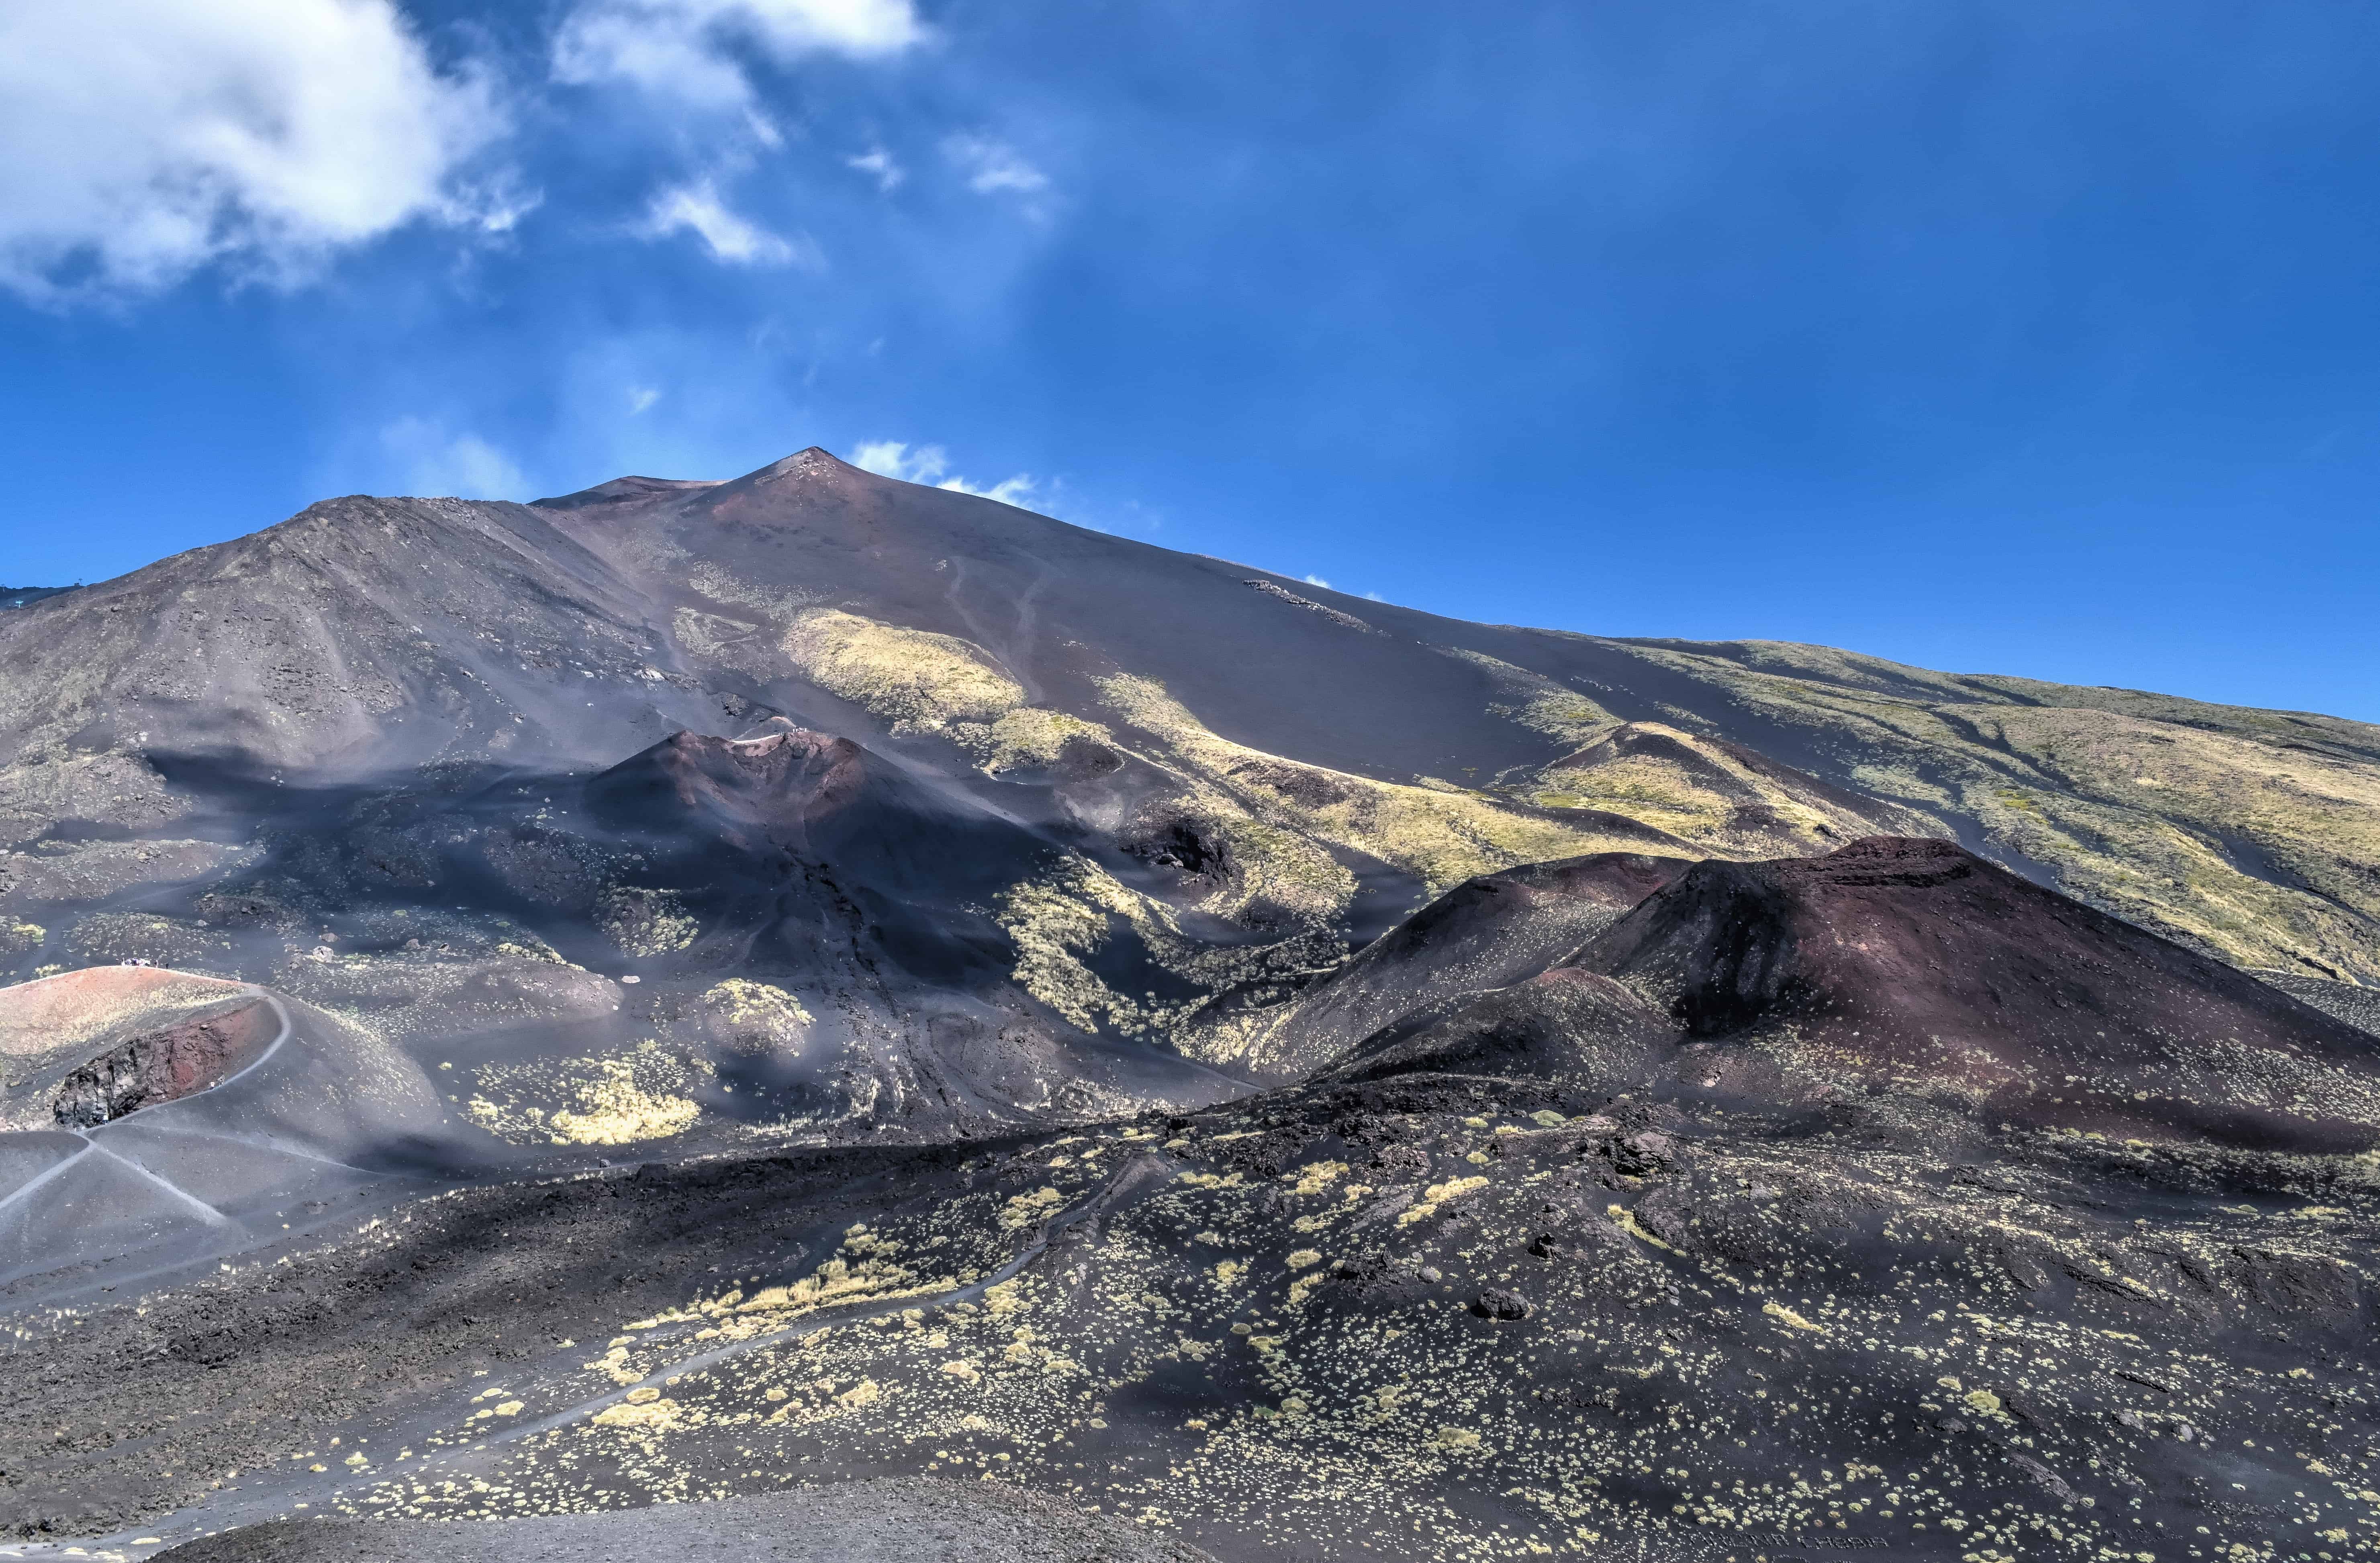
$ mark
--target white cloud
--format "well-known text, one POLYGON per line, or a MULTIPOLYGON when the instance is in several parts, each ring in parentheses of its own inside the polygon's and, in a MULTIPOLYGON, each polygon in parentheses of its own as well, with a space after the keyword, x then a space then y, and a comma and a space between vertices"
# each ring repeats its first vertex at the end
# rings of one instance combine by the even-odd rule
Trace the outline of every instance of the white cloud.
POLYGON ((689 230, 701 238, 714 259, 727 265, 779 266, 795 262, 816 265, 820 259, 808 240, 790 241, 750 222, 727 208, 710 180, 662 189, 652 199, 642 231, 649 237, 661 238, 689 230))
POLYGON ((875 180, 880 190, 888 193, 902 184, 906 176, 905 171, 889 151, 880 147, 865 154, 844 159, 847 165, 869 176, 875 180))
POLYGON ((747 108, 744 116, 746 127, 755 141, 764 148, 773 151, 782 149, 785 142, 784 134, 774 121, 754 108, 747 108))
POLYGON ((1318 575, 1308 573, 1302 577, 1305 582, 1326 589, 1330 589, 1330 582, 1318 575))
POLYGON ((981 487, 960 476, 948 476, 950 465, 946 451, 938 445, 911 446, 904 442, 883 441, 862 442, 848 458, 854 466, 898 479, 991 499, 1003 503, 1021 504, 1040 487, 1029 474, 1018 474, 988 487, 981 487))
POLYGON ((954 135, 942 142, 944 153, 965 174, 969 189, 985 194, 1007 192, 1028 196, 1047 190, 1050 179, 1006 142, 983 135, 954 135))
POLYGON ((528 496, 528 483, 521 469, 497 448, 475 433, 449 434, 443 425, 419 418, 404 418, 385 427, 382 433, 382 446, 402 466, 404 490, 410 494, 480 499, 519 499, 528 496))
POLYGON ((848 458, 855 466, 905 481, 932 484, 941 478, 949 466, 946 452, 939 446, 912 447, 905 442, 880 441, 862 442, 848 458))
POLYGON ((628 397, 628 410, 631 417, 639 416, 654 406, 662 397, 662 392, 655 387, 636 386, 629 389, 628 397))
POLYGON ((950 478, 937 484, 938 488, 989 498, 1006 504, 1020 505, 1035 493, 1038 486, 1037 480, 1028 474, 1016 474, 988 488, 975 486, 963 478, 950 478))
POLYGON ((267 277, 298 277, 335 249, 370 240, 417 219, 504 227, 522 209, 461 188, 461 167, 504 131, 504 119, 484 76, 437 71, 391 0, 38 0, 0 6, 0 284, 38 298, 160 289, 210 260, 235 260, 267 277))
POLYGON ((555 79, 577 84, 619 80, 696 105, 725 109, 747 103, 752 91, 734 52, 739 44, 753 46, 783 61, 821 51, 873 58, 898 53, 924 40, 927 30, 908 0, 582 0, 557 32, 552 60, 555 79))

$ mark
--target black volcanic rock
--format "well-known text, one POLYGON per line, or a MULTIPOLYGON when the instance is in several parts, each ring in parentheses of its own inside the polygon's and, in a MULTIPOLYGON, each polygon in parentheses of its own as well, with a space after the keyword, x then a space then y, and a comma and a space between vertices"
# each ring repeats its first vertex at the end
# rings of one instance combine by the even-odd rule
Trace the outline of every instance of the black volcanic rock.
POLYGON ((272 1035, 271 1019, 261 1003, 252 1003, 213 1016, 186 1021, 131 1037, 74 1069, 60 1084, 52 1098, 53 1116, 59 1128, 85 1129, 208 1088, 251 1060, 272 1035))

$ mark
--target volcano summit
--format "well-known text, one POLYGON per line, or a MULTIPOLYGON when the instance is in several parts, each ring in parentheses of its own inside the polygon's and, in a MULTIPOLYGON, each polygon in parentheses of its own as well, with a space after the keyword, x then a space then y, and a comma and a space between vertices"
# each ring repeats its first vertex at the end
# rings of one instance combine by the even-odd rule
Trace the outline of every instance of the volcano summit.
POLYGON ((107 583, 11 597, 0 628, 0 1302, 9 1313, 0 1518, 27 1557, 782 1557, 1771 1559, 1852 1549, 1905 1560, 2357 1558, 2380 1536, 2373 1340, 2380 1110, 2380 729, 2333 718, 1906 667, 1818 647, 1619 639, 1453 622, 867 473, 812 449, 724 484, 626 478, 535 504, 350 497, 107 583))

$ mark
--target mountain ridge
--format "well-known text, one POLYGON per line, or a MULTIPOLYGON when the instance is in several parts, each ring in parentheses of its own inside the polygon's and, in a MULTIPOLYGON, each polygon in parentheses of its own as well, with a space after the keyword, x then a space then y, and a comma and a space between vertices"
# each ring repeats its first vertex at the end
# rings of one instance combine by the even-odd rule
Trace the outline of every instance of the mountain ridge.
MULTIPOLYGON (((0 808, 15 884, 129 883, 126 849, 56 835, 140 835, 177 866, 237 855, 200 838, 242 835, 257 787, 405 779, 421 767, 589 773, 682 730, 735 736, 774 716, 854 736, 917 763, 987 804, 1115 847, 1101 873, 1168 865, 1176 840, 1210 867, 1160 894, 1231 921, 1375 937, 1389 912, 1482 871, 1603 850, 1753 858, 1809 853, 1873 832, 1945 835, 2117 915, 2244 967, 2292 969, 2326 981, 2380 979, 2380 733, 2355 723, 1976 675, 1939 675, 1848 653, 1758 642, 1626 641, 1450 622, 860 471, 813 447, 727 483, 624 479, 528 506, 430 500, 323 502, 276 527, 12 612, 0 630, 0 808), (1367 633, 1298 604, 1330 602, 1367 633)), ((1113 1005, 1056 961, 1035 967, 1077 1020, 1113 1005)), ((1208 1064, 1255 1046, 1226 1024, 1183 1038, 1208 1064)), ((47 929, 74 901, 19 893, 23 925, 47 929)), ((1077 886, 1060 888, 1077 917, 1112 915, 1077 886)))

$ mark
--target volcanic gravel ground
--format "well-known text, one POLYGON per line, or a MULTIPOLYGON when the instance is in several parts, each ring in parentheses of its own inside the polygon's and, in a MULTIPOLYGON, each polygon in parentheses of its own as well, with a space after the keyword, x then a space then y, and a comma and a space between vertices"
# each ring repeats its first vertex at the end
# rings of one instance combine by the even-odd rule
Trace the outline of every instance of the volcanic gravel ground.
POLYGON ((1200 1563, 1208 1555, 1184 1545, 1017 1490, 989 1484, 894 1479, 699 1505, 671 1505, 607 1513, 443 1525, 424 1522, 282 1521, 189 1543, 157 1555, 161 1563, 606 1563, 650 1559, 716 1559, 735 1563, 1200 1563))
POLYGON ((725 1163, 431 1200, 333 1254, 43 1327, 0 1364, 13 1403, 51 1408, 6 1430, 18 1532, 99 1535, 102 1551, 311 1511, 373 1521, 520 1519, 735 1498, 838 1481, 921 1474, 1015 1484, 1235 1558, 1725 1557, 1862 1549, 1898 1559, 2338 1558, 2369 1555, 2376 1514, 2368 1274, 2380 1202, 2339 1158, 2180 1151, 2026 1133, 1945 1138, 1923 1104, 1889 1099, 1799 1122, 1578 1097, 1546 1081, 1413 1075, 1001 1145, 725 1163), (40 1509, 40 1488, 107 1510, 40 1509), (104 1532, 199 1499, 145 1530, 104 1532))
POLYGON ((0 1421, 0 1522, 14 1535, 103 1533, 286 1471, 301 1472, 344 1426, 346 1448, 439 1398, 466 1398, 488 1374, 523 1369, 572 1338, 611 1334, 611 1325, 719 1285, 717 1278, 796 1266, 853 1219, 873 1215, 970 1154, 963 1147, 931 1151, 846 1151, 632 1169, 556 1182, 468 1190, 418 1202, 315 1250, 256 1256, 201 1284, 92 1309, 55 1308, 16 1315, 0 1359, 0 1378, 13 1405, 54 1407, 57 1414, 0 1421))

